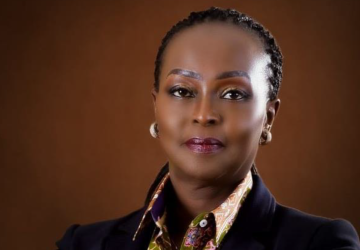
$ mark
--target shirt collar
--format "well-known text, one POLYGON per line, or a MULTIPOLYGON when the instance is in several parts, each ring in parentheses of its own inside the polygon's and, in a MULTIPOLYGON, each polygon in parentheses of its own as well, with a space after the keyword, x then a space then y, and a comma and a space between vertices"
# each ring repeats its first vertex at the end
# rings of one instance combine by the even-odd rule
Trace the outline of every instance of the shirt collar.
MULTIPOLYGON (((228 230, 234 221, 237 214, 247 195, 250 191, 253 185, 252 173, 249 171, 246 176, 238 186, 234 190, 222 204, 210 212, 214 214, 216 223, 216 242, 219 242, 219 238, 223 236, 225 231, 228 230)), ((133 237, 133 240, 135 240, 137 235, 151 220, 155 223, 158 228, 161 228, 164 222, 165 204, 165 195, 164 189, 171 183, 169 171, 162 179, 157 187, 154 192, 147 208, 133 237)))
POLYGON ((161 218, 165 210, 165 201, 164 197, 165 195, 163 191, 166 183, 167 184, 171 182, 168 182, 170 175, 169 171, 162 179, 157 187, 154 192, 148 206, 147 207, 138 227, 133 237, 134 241, 136 237, 139 232, 140 231, 150 222, 149 215, 150 213, 152 218, 152 219, 159 228, 159 223, 157 223, 161 218))

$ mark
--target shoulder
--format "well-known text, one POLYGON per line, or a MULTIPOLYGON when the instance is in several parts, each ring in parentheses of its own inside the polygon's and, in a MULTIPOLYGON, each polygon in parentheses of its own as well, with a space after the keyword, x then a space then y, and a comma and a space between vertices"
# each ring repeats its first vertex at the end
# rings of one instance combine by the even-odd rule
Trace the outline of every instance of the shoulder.
POLYGON ((316 230, 313 236, 309 249, 314 249, 312 250, 319 249, 355 249, 359 250, 360 248, 359 239, 355 229, 352 224, 348 221, 343 219, 332 219, 321 224, 316 230))
POLYGON ((337 249, 360 250, 360 246, 358 234, 353 226, 349 221, 340 218, 334 219, 329 218, 306 213, 297 209, 277 203, 273 223, 273 228, 276 228, 277 238, 286 239, 284 242, 288 243, 301 242, 307 244, 307 249, 315 250, 332 249, 337 249))
POLYGON ((82 249, 90 249, 90 248, 98 245, 100 247, 104 239, 112 233, 112 231, 121 228, 125 225, 132 227, 135 226, 133 222, 134 220, 136 221, 143 212, 143 207, 123 217, 115 219, 108 220, 87 224, 82 225, 78 224, 74 224, 68 227, 64 234, 62 238, 56 242, 56 246, 57 246, 59 250, 82 249))

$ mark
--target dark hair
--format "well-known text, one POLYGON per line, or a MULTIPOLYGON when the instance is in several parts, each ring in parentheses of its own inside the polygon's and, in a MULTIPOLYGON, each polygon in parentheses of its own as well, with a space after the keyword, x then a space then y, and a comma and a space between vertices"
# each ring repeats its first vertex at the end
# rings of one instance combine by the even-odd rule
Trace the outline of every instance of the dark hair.
POLYGON ((267 29, 250 17, 233 9, 223 9, 216 7, 212 7, 204 11, 191 12, 189 16, 176 24, 171 28, 162 40, 156 58, 154 76, 155 80, 154 85, 155 91, 159 92, 159 79, 164 51, 170 41, 176 33, 194 25, 210 21, 215 21, 230 22, 254 33, 261 39, 266 53, 270 55, 271 63, 268 65, 271 71, 271 75, 269 78, 270 85, 269 86, 269 96, 270 100, 276 99, 279 91, 282 78, 282 71, 283 57, 281 51, 274 38, 267 29))

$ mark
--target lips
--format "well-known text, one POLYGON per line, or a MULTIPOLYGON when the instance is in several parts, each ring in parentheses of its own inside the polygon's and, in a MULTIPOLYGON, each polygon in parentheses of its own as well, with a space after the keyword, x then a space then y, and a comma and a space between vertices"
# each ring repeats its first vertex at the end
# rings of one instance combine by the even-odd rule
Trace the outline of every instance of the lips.
POLYGON ((201 153, 206 154, 218 152, 220 150, 224 147, 224 144, 219 140, 215 138, 191 138, 185 142, 185 145, 192 151, 196 153, 201 153))

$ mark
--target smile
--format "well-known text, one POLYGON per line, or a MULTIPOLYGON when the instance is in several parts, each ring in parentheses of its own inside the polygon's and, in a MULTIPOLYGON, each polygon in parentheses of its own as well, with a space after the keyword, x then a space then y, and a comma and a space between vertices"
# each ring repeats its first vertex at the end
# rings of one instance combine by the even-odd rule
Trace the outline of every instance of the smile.
POLYGON ((202 154, 206 154, 215 153, 219 151, 224 148, 224 144, 219 140, 214 138, 207 138, 203 139, 199 138, 192 138, 187 141, 186 141, 185 145, 193 152, 202 154))

